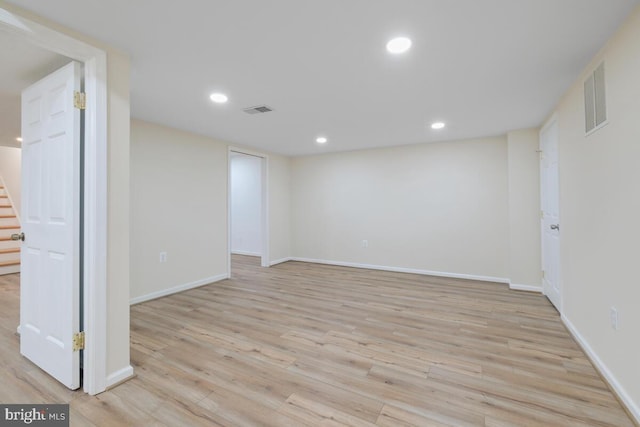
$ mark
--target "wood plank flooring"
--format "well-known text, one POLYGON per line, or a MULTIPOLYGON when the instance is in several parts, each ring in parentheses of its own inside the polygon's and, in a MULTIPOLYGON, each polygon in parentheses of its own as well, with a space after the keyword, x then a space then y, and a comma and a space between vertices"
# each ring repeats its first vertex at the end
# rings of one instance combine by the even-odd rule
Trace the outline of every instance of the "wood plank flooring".
POLYGON ((0 276, 0 403, 71 403, 71 426, 547 426, 634 426, 627 415, 563 326, 556 311, 543 296, 507 290, 505 285, 290 262, 267 269, 260 268, 257 258, 234 255, 232 279, 131 307, 131 356, 137 377, 97 397, 67 390, 20 356, 15 328, 18 322, 19 275, 0 276))

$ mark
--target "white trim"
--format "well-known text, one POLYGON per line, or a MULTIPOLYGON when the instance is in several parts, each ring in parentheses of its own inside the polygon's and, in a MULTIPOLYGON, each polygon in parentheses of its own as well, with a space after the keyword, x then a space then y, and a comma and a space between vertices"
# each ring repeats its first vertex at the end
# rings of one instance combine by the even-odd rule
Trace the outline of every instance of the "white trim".
POLYGON ((539 293, 541 294, 543 293, 543 289, 541 285, 531 285, 517 284, 509 282, 509 288, 512 290, 531 292, 539 293))
POLYGON ((87 107, 85 111, 85 132, 84 219, 85 223, 84 234, 84 330, 87 337, 83 354, 83 388, 86 393, 97 394, 106 389, 107 317, 106 295, 107 279, 107 158, 107 57, 104 51, 81 41, 20 16, 0 6, 0 30, 10 32, 33 44, 84 63, 85 67, 85 92, 87 96, 87 107))
POLYGON ((544 123, 542 127, 540 129, 538 133, 539 138, 541 136, 540 135, 548 130, 548 128, 554 124, 554 122, 557 122, 559 117, 557 112, 554 112, 544 123))
POLYGON ((83 380, 85 393, 96 394, 104 391, 109 383, 106 372, 107 338, 107 239, 107 120, 107 59, 105 52, 101 51, 85 63, 85 93, 87 93, 87 106, 85 112, 84 221, 84 331, 90 346, 85 343, 83 380))
POLYGON ((286 257, 277 260, 271 261, 269 266, 272 266, 293 260, 294 259, 290 257, 286 257))
POLYGON ((106 380, 106 387, 111 388, 118 385, 123 382, 133 377, 134 375, 134 371, 131 365, 130 365, 117 371, 109 375, 106 380))
POLYGON ((269 217, 269 161, 268 156, 264 155, 263 154, 261 164, 261 171, 262 175, 261 178, 261 194, 262 198, 261 203, 261 215, 262 237, 262 248, 261 267, 270 267, 270 248, 269 217))
POLYGON ((303 262, 321 264, 341 266, 366 269, 379 270, 395 272, 415 274, 431 276, 442 277, 471 280, 509 284, 510 280, 506 278, 501 278, 497 277, 454 273, 407 268, 375 265, 347 262, 314 259, 295 257, 293 257, 288 260, 303 262))
POLYGON ((234 254, 238 255, 251 256, 259 257, 262 255, 258 252, 256 252, 237 250, 232 250, 231 253, 234 254))
POLYGON ((158 291, 130 299, 130 305, 138 304, 144 302, 152 300, 177 293, 221 281, 229 278, 229 274, 223 274, 204 278, 199 280, 158 291))
POLYGON ((242 148, 230 145, 229 147, 228 145, 229 152, 230 152, 247 155, 255 157, 264 158, 266 157, 265 153, 246 148, 242 148))
POLYGON ((595 367, 608 383, 618 397, 626 407, 629 413, 634 417, 637 424, 640 424, 640 406, 636 403, 632 399, 610 370, 597 354, 587 341, 569 319, 566 315, 562 314, 561 318, 566 327, 576 341, 587 355, 595 367))
POLYGON ((226 196, 227 210, 227 216, 226 220, 227 230, 227 249, 226 253, 227 261, 227 275, 231 278, 231 246, 232 248, 231 239, 231 229, 232 225, 231 223, 232 219, 231 210, 231 158, 232 150, 230 146, 228 146, 227 159, 227 192, 226 196))

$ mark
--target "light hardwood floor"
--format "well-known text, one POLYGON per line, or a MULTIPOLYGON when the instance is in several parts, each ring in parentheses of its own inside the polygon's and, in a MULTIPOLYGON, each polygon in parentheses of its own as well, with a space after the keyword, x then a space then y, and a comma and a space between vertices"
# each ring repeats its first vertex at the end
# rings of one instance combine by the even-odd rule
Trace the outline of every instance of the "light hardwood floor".
POLYGON ((543 296, 507 290, 505 285, 290 262, 267 269, 260 268, 256 257, 234 256, 232 279, 134 306, 131 310, 131 355, 137 377, 96 397, 66 390, 21 356, 15 329, 18 322, 19 275, 0 276, 0 354, 1 358, 0 403, 71 403, 71 425, 84 426, 249 426, 258 425, 281 426, 630 426, 634 425, 561 323, 556 311, 543 296))

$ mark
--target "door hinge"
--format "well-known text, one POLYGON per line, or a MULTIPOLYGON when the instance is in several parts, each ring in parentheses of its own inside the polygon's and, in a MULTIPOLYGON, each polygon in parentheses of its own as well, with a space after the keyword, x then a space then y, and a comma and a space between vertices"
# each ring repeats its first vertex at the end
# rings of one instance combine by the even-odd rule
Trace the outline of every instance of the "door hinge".
POLYGON ((85 110, 86 108, 86 94, 82 92, 75 91, 74 94, 74 107, 81 110, 85 110))
POLYGON ((545 272, 546 271, 542 270, 542 277, 544 280, 545 276, 545 272))
POLYGON ((73 349, 74 353, 75 351, 84 350, 85 342, 85 335, 84 331, 77 333, 73 335, 73 349))

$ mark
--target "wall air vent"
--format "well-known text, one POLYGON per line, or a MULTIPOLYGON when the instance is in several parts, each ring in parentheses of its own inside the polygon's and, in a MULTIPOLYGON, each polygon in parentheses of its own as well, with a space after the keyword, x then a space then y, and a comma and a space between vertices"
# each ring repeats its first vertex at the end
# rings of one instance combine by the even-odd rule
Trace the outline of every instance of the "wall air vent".
POLYGON ((272 111, 274 110, 270 107, 265 105, 258 105, 260 106, 256 106, 243 109, 244 112, 248 114, 252 114, 267 113, 272 111))
POLYGON ((605 87, 605 74, 604 63, 601 63, 588 77, 584 83, 585 120, 585 132, 588 134, 598 129, 606 124, 607 120, 606 98, 605 87))

